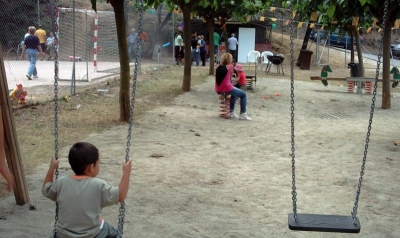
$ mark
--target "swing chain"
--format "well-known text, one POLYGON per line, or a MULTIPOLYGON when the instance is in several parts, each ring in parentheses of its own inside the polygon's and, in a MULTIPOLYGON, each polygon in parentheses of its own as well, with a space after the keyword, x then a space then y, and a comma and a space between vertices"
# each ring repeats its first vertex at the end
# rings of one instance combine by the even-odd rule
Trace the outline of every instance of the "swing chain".
MULTIPOLYGON (((57 160, 58 158, 58 114, 59 110, 58 99, 58 80, 59 66, 58 55, 59 51, 58 46, 58 23, 57 19, 59 12, 58 13, 59 10, 57 6, 57 1, 59 0, 54 0, 54 6, 53 4, 54 9, 53 22, 54 26, 53 30, 55 39, 54 42, 55 46, 54 67, 55 65, 54 86, 54 105, 55 103, 54 112, 54 134, 55 142, 54 140, 55 148, 55 152, 54 156, 57 160)), ((56 226, 58 221, 59 207, 59 203, 57 202, 56 201, 55 218, 53 234, 54 237, 58 237, 57 236, 56 226)), ((56 168, 55 173, 55 179, 58 179, 59 173, 58 168, 56 168)))
MULTIPOLYGON (((293 19, 294 17, 292 13, 291 15, 289 28, 290 26, 290 59, 291 81, 291 146, 292 168, 292 199, 293 207, 294 219, 297 220, 297 196, 295 180, 295 149, 294 118, 294 109, 295 111, 294 104, 294 60, 293 56, 294 52, 293 47, 294 49, 293 36, 293 19)), ((290 12, 292 12, 293 4, 292 0, 291 2, 290 0, 289 8, 290 12)))
POLYGON ((388 0, 385 0, 383 20, 382 25, 382 29, 383 29, 380 34, 380 41, 377 65, 375 78, 373 94, 371 106, 370 115, 365 145, 360 174, 359 181, 357 189, 356 197, 353 208, 351 215, 352 214, 353 223, 356 224, 356 219, 359 197, 361 192, 361 188, 364 172, 369 144, 369 140, 371 132, 371 128, 372 124, 376 98, 378 81, 380 70, 381 61, 383 45, 384 31, 385 33, 387 15, 388 7, 388 0))
MULTIPOLYGON (((129 159, 130 148, 132 129, 134 113, 135 95, 137 79, 138 75, 138 66, 140 54, 140 36, 138 36, 137 41, 138 39, 137 48, 134 50, 136 51, 135 56, 135 63, 133 79, 132 86, 131 98, 130 107, 130 114, 127 139, 126 148, 125 161, 126 163, 129 159)), ((125 212, 125 203, 124 201, 120 203, 120 204, 118 220, 118 238, 121 238, 123 235, 123 231, 125 212)), ((135 3, 139 2, 140 6, 139 16, 138 29, 138 34, 140 34, 142 30, 143 9, 144 7, 143 0, 140 0, 135 3)))

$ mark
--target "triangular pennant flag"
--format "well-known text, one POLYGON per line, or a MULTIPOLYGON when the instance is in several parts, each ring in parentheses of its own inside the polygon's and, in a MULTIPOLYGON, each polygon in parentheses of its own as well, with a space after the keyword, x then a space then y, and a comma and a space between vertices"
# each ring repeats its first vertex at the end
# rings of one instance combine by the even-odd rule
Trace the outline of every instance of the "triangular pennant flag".
POLYGON ((273 12, 277 9, 275 7, 271 7, 270 10, 270 12, 273 12))
POLYGON ((296 14, 296 10, 292 12, 292 18, 295 18, 296 14))
POLYGON ((313 23, 311 24, 310 24, 309 28, 314 28, 315 24, 313 23))
POLYGON ((400 27, 400 19, 397 19, 395 22, 394 28, 397 29, 399 29, 400 27))
POLYGON ((377 24, 379 22, 377 18, 374 18, 373 23, 373 27, 376 28, 378 27, 377 24))
POLYGON ((300 28, 302 28, 303 22, 299 22, 297 27, 300 28))
POLYGON ((311 15, 310 20, 313 21, 317 21, 317 12, 312 12, 311 15))
POLYGON ((278 18, 271 18, 270 17, 271 21, 275 22, 277 19, 278 18))
POLYGON ((248 23, 251 19, 251 16, 249 16, 251 15, 247 16, 246 20, 248 23))
POLYGON ((354 16, 352 19, 352 26, 357 26, 359 21, 359 17, 354 16))
POLYGON ((286 20, 285 23, 285 25, 289 25, 290 21, 291 20, 286 20))
POLYGON ((324 30, 324 26, 321 26, 320 30, 324 30))
POLYGON ((264 21, 265 19, 265 17, 260 17, 260 21, 264 21))
POLYGON ((372 27, 369 27, 366 32, 369 33, 372 29, 372 27))

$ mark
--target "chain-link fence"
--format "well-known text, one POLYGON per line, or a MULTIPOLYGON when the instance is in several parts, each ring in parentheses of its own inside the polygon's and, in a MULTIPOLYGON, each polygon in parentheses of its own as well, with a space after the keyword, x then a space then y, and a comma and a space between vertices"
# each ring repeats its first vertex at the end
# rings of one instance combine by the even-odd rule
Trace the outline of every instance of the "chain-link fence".
MULTIPOLYGON (((111 4, 98 3, 97 13, 91 10, 90 1, 46 0, 26 0, 14 1, 0 0, 1 5, 8 10, 0 15, 0 22, 4 26, 1 34, 0 43, 2 47, 9 90, 13 90, 17 84, 21 84, 28 92, 27 102, 47 99, 53 95, 53 90, 55 71, 58 72, 60 90, 67 92, 76 92, 71 87, 79 86, 79 82, 95 82, 100 79, 118 76, 119 72, 119 59, 115 15, 111 4), (29 26, 39 27, 40 24, 46 32, 46 37, 50 38, 53 34, 57 40, 52 44, 47 44, 44 48, 44 58, 40 54, 36 64, 37 76, 29 80, 26 75, 30 63, 25 57, 21 57, 22 46, 29 26), (56 68, 55 57, 58 52, 58 66, 56 68)), ((164 7, 155 10, 151 9, 144 11, 141 29, 146 33, 138 32, 142 39, 140 43, 139 66, 140 71, 154 70, 164 66, 173 64, 173 37, 179 17, 175 14, 168 13, 164 7)), ((132 4, 127 4, 127 36, 132 28, 139 29, 139 10, 132 4)), ((131 62, 131 76, 136 62, 131 62)))

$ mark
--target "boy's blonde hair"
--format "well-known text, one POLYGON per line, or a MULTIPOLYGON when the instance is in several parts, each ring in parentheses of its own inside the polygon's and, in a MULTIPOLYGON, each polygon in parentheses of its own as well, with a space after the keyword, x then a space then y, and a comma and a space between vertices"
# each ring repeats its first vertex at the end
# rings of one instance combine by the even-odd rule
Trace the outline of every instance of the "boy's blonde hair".
POLYGON ((221 65, 224 65, 225 66, 231 63, 232 63, 233 59, 232 55, 229 53, 223 53, 221 56, 221 65))

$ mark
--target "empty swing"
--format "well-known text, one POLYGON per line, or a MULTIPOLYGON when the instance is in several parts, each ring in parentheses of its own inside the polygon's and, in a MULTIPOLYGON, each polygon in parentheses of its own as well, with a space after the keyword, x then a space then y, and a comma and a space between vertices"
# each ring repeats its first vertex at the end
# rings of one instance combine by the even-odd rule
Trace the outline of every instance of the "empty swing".
MULTIPOLYGON (((135 63, 132 87, 130 107, 130 116, 128 126, 128 132, 126 146, 125 159, 126 163, 129 159, 130 145, 133 122, 135 96, 136 86, 138 73, 139 53, 139 44, 137 44, 135 58, 135 63)), ((55 117, 54 124, 55 128, 54 132, 55 140, 55 158, 58 159, 58 113, 59 109, 58 102, 58 65, 59 67, 58 60, 58 32, 56 32, 55 59, 54 95, 55 113, 55 117)), ((125 214, 125 202, 120 202, 120 205, 118 219, 118 233, 117 237, 122 238, 123 234, 123 229, 125 214)), ((140 0, 140 6, 138 29, 139 34, 142 28, 143 10, 144 5, 142 0, 140 0)), ((53 233, 53 237, 57 238, 57 234, 56 227, 58 219, 59 211, 59 205, 56 201, 55 218, 53 233)), ((55 179, 58 179, 59 172, 57 167, 55 171, 55 179)), ((56 29, 58 29, 58 24, 56 20, 55 25, 56 29)), ((141 40, 138 36, 137 41, 141 40)))
MULTIPOLYGON (((374 87, 367 133, 360 174, 355 200, 351 214, 350 216, 338 215, 304 214, 297 213, 297 200, 295 168, 295 145, 294 122, 294 70, 293 47, 293 27, 292 23, 293 19, 293 15, 291 15, 290 34, 290 51, 291 59, 290 57, 291 77, 291 139, 292 173, 292 193, 293 213, 288 214, 288 221, 289 229, 294 230, 310 231, 329 232, 354 233, 359 233, 361 229, 360 221, 357 217, 357 212, 358 204, 364 172, 369 141, 375 104, 377 90, 377 86, 382 54, 383 34, 385 27, 388 5, 388 0, 385 0, 383 21, 382 26, 383 30, 381 33, 381 43, 379 49, 377 64, 374 87)), ((291 0, 290 5, 290 11, 292 8, 293 4, 291 0)))

